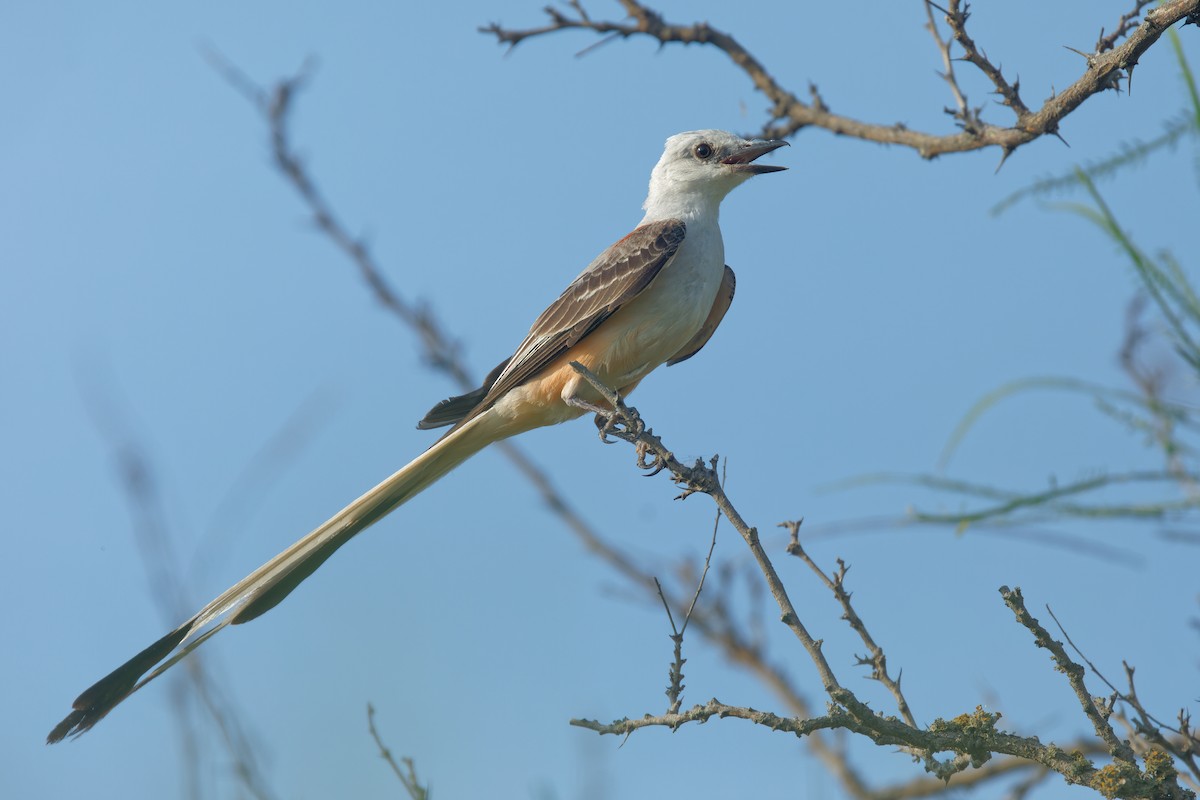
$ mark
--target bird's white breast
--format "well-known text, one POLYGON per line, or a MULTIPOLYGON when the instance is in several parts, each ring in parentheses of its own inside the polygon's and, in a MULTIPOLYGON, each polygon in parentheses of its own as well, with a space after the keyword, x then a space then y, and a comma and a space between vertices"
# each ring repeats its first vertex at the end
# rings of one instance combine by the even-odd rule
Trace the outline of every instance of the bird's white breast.
POLYGON ((637 380, 679 352, 700 329, 712 307, 722 280, 724 265, 724 248, 719 228, 714 221, 708 224, 699 221, 689 224, 685 239, 672 259, 641 294, 618 311, 606 325, 615 335, 606 372, 613 385, 619 386, 637 380))

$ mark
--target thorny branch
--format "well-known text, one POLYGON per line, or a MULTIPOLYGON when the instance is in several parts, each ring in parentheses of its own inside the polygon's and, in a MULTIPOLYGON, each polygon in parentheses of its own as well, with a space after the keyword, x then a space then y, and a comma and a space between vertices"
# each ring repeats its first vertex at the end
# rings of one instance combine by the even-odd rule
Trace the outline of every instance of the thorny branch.
POLYGON ((1053 94, 1036 110, 1031 110, 1021 98, 1018 81, 1009 81, 968 33, 969 5, 961 0, 951 0, 943 7, 927 2, 926 12, 957 107, 951 112, 960 127, 959 133, 941 134, 911 130, 905 125, 871 123, 833 113, 814 86, 809 86, 809 103, 781 84, 769 69, 732 35, 702 22, 686 25, 667 23, 659 13, 636 0, 619 0, 628 21, 605 21, 592 18, 584 9, 581 0, 570 0, 567 11, 547 6, 548 25, 517 30, 492 23, 479 29, 511 48, 527 40, 567 30, 587 30, 602 36, 602 43, 615 38, 648 37, 664 44, 698 44, 714 47, 725 53, 769 101, 769 118, 760 131, 765 138, 786 138, 809 126, 865 140, 910 147, 924 158, 997 146, 1002 152, 1001 162, 1017 148, 1047 134, 1058 136, 1060 122, 1091 96, 1118 87, 1120 78, 1129 75, 1142 55, 1153 46, 1167 29, 1181 20, 1190 21, 1200 15, 1200 0, 1170 0, 1140 16, 1147 0, 1136 0, 1134 10, 1122 16, 1109 36, 1102 35, 1093 53, 1087 54, 1084 72, 1062 92, 1053 94), (979 110, 970 108, 951 67, 952 60, 967 61, 988 79, 1001 101, 1015 115, 1011 126, 996 125, 979 119, 979 110), (950 34, 945 40, 937 31, 931 8, 940 11, 950 34), (951 41, 961 49, 961 55, 950 56, 951 41))
POLYGON ((674 729, 691 722, 705 722, 715 716, 741 718, 801 737, 823 729, 840 728, 865 736, 878 745, 898 746, 924 755, 925 770, 944 780, 969 768, 982 766, 998 753, 1030 760, 1062 775, 1068 783, 1088 786, 1109 797, 1138 798, 1195 798, 1192 793, 1178 785, 1178 776, 1169 761, 1147 759, 1145 771, 1140 770, 1129 744, 1119 741, 1074 672, 1079 669, 1040 627, 1024 610, 1019 590, 1000 589, 1007 603, 1018 612, 1018 619, 1036 633, 1038 644, 1051 647, 1057 664, 1064 668, 1114 762, 1098 768, 1080 751, 1068 752, 1052 744, 1044 745, 1035 737, 1024 737, 998 730, 999 715, 979 708, 948 721, 939 718, 926 728, 873 711, 837 681, 818 640, 813 639, 800 619, 760 541, 757 529, 747 524, 724 491, 716 472, 716 456, 707 464, 700 458, 691 466, 683 465, 643 421, 639 414, 581 364, 572 361, 572 367, 597 390, 609 405, 597 418, 601 439, 607 442, 610 435, 635 445, 637 467, 653 474, 666 470, 683 490, 678 500, 696 493, 707 494, 747 543, 779 609, 781 621, 801 643, 817 670, 830 701, 826 716, 792 719, 768 712, 724 704, 716 699, 683 712, 604 722, 577 718, 570 723, 602 734, 629 735, 643 727, 658 726, 674 729), (937 753, 954 753, 949 759, 936 759, 937 753))
MULTIPOLYGON (((949 0, 947 8, 943 9, 927 0, 927 6, 932 6, 942 12, 945 16, 944 20, 949 28, 953 41, 959 45, 963 52, 960 59, 973 65, 995 86, 994 93, 1001 97, 1001 104, 1009 107, 1016 117, 1018 127, 1027 121, 1032 113, 1019 95, 1019 81, 1010 82, 1003 76, 1001 69, 992 63, 977 45, 967 31, 966 23, 970 15, 969 4, 960 0, 949 0)), ((1048 128, 1042 132, 1054 133, 1057 127, 1048 128)))

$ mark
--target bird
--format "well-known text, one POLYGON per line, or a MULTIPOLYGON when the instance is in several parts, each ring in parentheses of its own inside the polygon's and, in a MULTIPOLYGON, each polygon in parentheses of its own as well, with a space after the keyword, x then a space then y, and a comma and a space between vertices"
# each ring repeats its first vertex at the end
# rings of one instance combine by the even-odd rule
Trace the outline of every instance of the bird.
POLYGON ((786 170, 783 166, 757 163, 758 158, 789 143, 782 139, 750 139, 721 130, 697 130, 670 136, 651 174, 642 222, 593 260, 536 320, 513 354, 491 371, 477 390, 438 402, 417 424, 421 429, 451 428, 416 458, 200 609, 197 613, 83 692, 73 703, 71 712, 48 734, 47 744, 85 733, 124 700, 227 625, 247 623, 275 607, 344 544, 490 444, 538 427, 565 422, 606 406, 607 401, 571 364, 580 363, 623 398, 652 370, 689 359, 708 342, 730 306, 735 288, 734 272, 727 266, 719 223, 720 203, 734 188, 753 176, 786 170))

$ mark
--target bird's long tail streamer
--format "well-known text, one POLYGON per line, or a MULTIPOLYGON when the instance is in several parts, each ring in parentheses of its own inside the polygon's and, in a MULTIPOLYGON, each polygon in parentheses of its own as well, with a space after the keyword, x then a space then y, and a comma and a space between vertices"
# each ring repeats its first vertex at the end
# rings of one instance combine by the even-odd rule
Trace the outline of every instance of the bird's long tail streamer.
POLYGON ((490 415, 483 414, 453 430, 411 462, 347 506, 336 515, 214 599, 191 618, 158 640, 82 693, 73 703, 73 711, 48 734, 47 744, 88 731, 122 701, 182 659, 227 625, 248 622, 274 607, 350 539, 416 495, 500 436, 490 415))

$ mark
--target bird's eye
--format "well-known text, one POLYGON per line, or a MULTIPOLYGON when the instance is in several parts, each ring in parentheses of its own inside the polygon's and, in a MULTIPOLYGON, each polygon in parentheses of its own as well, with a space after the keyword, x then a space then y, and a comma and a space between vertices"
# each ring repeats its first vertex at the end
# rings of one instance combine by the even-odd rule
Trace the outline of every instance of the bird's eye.
POLYGON ((694 147, 693 152, 696 157, 701 160, 706 160, 712 156, 713 152, 712 146, 709 143, 705 142, 699 144, 694 147))

